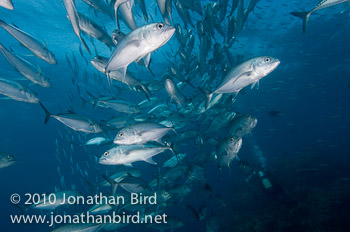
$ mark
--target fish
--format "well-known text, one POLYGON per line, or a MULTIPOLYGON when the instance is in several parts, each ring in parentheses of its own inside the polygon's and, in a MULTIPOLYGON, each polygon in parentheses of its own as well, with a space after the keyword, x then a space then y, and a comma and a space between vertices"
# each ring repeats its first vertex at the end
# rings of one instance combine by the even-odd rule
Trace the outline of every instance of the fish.
POLYGON ((0 51, 5 57, 12 66, 25 77, 32 82, 46 88, 52 87, 51 86, 50 80, 46 78, 42 72, 40 67, 34 67, 34 65, 30 63, 26 60, 18 56, 11 51, 7 50, 0 42, 0 51))
POLYGON ((128 176, 122 179, 121 181, 117 182, 110 178, 104 175, 102 175, 105 180, 112 186, 112 195, 114 195, 116 191, 118 186, 120 186, 125 190, 130 193, 137 193, 148 192, 149 190, 149 185, 141 178, 133 176, 128 176))
POLYGON ((98 25, 89 18, 81 13, 78 12, 79 26, 82 32, 83 32, 94 38, 95 38, 106 44, 109 49, 110 47, 110 49, 115 46, 113 41, 112 40, 112 39, 108 34, 102 27, 98 25))
POLYGON ((100 107, 106 108, 110 108, 114 110, 122 113, 131 114, 135 114, 140 112, 140 110, 138 106, 134 104, 127 101, 118 100, 113 98, 107 98, 105 99, 97 99, 94 104, 100 107))
POLYGON ((142 11, 145 21, 148 22, 149 20, 146 6, 145 1, 146 0, 136 0, 136 1, 139 5, 142 11))
MULTIPOLYGON (((113 179, 114 181, 118 183, 120 182, 127 177, 131 176, 135 177, 139 177, 142 175, 141 171, 135 168, 126 168, 128 169, 123 169, 116 172, 113 175, 109 176, 109 179, 113 179)), ((110 184, 107 180, 103 180, 98 186, 110 186, 110 184)))
POLYGON ((120 27, 118 19, 118 10, 119 6, 122 6, 120 5, 128 3, 127 7, 130 8, 134 5, 134 0, 115 0, 114 4, 113 7, 114 5, 115 17, 116 21, 117 29, 120 30, 120 27))
POLYGON ((179 164, 179 162, 180 164, 185 157, 186 159, 187 154, 185 153, 179 153, 181 154, 177 154, 174 156, 165 161, 162 166, 164 168, 172 168, 179 164))
POLYGON ((237 66, 232 68, 226 75, 216 89, 207 95, 206 109, 208 107, 212 97, 214 93, 234 93, 237 95, 240 90, 247 86, 251 84, 255 85, 258 84, 259 80, 267 75, 277 68, 280 63, 278 59, 266 56, 260 56, 262 57, 257 57, 246 61, 237 66))
POLYGON ((48 122, 50 118, 54 118, 75 131, 77 131, 85 133, 98 133, 102 132, 102 131, 101 127, 90 119, 85 116, 79 115, 72 112, 63 114, 59 114, 55 115, 50 113, 44 106, 40 101, 39 103, 45 113, 45 118, 44 122, 45 124, 48 122))
POLYGON ((23 86, 16 82, 11 80, 0 78, 0 94, 4 95, 8 97, 17 101, 19 101, 31 103, 37 103, 40 101, 39 100, 34 93, 29 90, 24 88, 23 86))
POLYGON ((113 13, 110 6, 109 6, 107 1, 99 0, 83 0, 83 2, 84 2, 91 7, 96 11, 102 12, 103 13, 109 15, 112 20, 113 18, 113 13))
POLYGON ((68 17, 69 21, 70 21, 73 28, 74 32, 78 37, 83 45, 90 55, 91 55, 91 52, 89 48, 84 40, 81 35, 81 29, 79 25, 79 18, 75 5, 74 0, 63 0, 64 6, 66 10, 68 17))
POLYGON ((0 169, 8 167, 13 165, 18 162, 14 157, 12 154, 4 153, 5 152, 0 152, 0 169))
POLYGON ((226 17, 231 17, 233 14, 236 8, 237 8, 240 1, 241 0, 232 0, 232 3, 231 10, 229 14, 230 15, 226 17))
POLYGON ((242 145, 242 138, 235 136, 234 137, 230 137, 225 139, 220 146, 217 153, 218 166, 221 168, 224 167, 230 167, 230 163, 235 159, 239 160, 237 155, 242 145))
POLYGON ((112 142, 112 140, 108 138, 100 137, 97 137, 93 138, 87 141, 83 144, 83 146, 98 145, 108 144, 108 143, 112 142))
POLYGON ((157 0, 157 4, 164 21, 167 25, 171 25, 171 22, 173 22, 172 15, 172 0, 157 0))
MULTIPOLYGON (((122 18, 124 22, 130 30, 134 31, 137 27, 134 17, 133 11, 132 10, 132 6, 130 1, 128 1, 120 5, 119 10, 122 18)), ((117 28, 118 29, 120 29, 119 25, 117 28)))
MULTIPOLYGON (((146 97, 149 98, 151 94, 151 93, 147 87, 147 86, 143 84, 134 77, 133 76, 130 72, 126 72, 124 78, 120 72, 116 71, 117 72, 111 72, 110 75, 110 79, 116 80, 121 82, 125 84, 130 87, 136 87, 136 89, 140 90, 145 93, 146 97)), ((108 58, 100 56, 95 56, 90 62, 97 70, 104 74, 105 74, 105 72, 106 66, 108 62, 108 58)))
POLYGON ((292 15, 302 19, 303 21, 303 33, 306 33, 306 29, 309 18, 312 13, 319 10, 323 9, 340 4, 347 2, 350 3, 350 0, 321 0, 312 10, 305 12, 291 12, 292 15))
POLYGON ((144 144, 151 141, 153 141, 162 144, 164 144, 162 140, 161 140, 163 136, 165 136, 168 132, 172 131, 176 131, 173 128, 169 128, 155 123, 144 122, 146 123, 140 123, 131 125, 121 129, 118 133, 114 139, 114 143, 117 144, 121 145, 144 144))
POLYGON ((2 7, 10 10, 14 10, 14 6, 12 2, 12 0, 0 0, 0 7, 2 7))
POLYGON ((249 115, 240 115, 233 120, 227 125, 228 129, 228 136, 234 136, 243 137, 248 134, 256 127, 257 123, 257 118, 253 116, 249 115))
POLYGON ((154 165, 158 164, 151 158, 154 156, 163 152, 167 150, 171 150, 171 147, 159 147, 147 145, 119 145, 108 150, 100 157, 99 162, 100 164, 109 165, 120 165, 131 166, 135 162, 140 161, 144 161, 148 163, 154 165))
POLYGON ((49 51, 45 42, 44 41, 41 43, 36 39, 27 33, 14 26, 12 26, 0 19, 0 27, 1 27, 5 30, 18 41, 25 47, 31 51, 34 55, 50 64, 57 64, 57 61, 54 54, 50 51, 49 51))
POLYGON ((114 71, 118 71, 123 74, 123 78, 125 76, 126 70, 129 64, 135 61, 137 61, 143 58, 147 68, 149 65, 150 57, 150 53, 167 43, 175 32, 175 28, 165 25, 161 23, 153 23, 138 28, 134 30, 125 36, 116 46, 110 58, 106 67, 106 73, 109 78, 110 73, 114 71))
POLYGON ((177 87, 170 79, 166 79, 165 83, 165 87, 167 92, 172 100, 174 100, 180 107, 184 107, 187 101, 185 97, 180 91, 177 87))
POLYGON ((119 41, 124 38, 126 34, 119 30, 115 29, 111 34, 112 39, 114 44, 117 45, 118 41, 119 41))

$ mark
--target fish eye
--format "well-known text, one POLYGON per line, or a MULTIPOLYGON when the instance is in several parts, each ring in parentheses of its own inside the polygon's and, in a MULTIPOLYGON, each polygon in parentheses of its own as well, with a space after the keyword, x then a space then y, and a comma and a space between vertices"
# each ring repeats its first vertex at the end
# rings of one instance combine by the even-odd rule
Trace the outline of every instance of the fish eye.
POLYGON ((109 155, 109 152, 108 151, 104 153, 104 155, 105 157, 109 155))
POLYGON ((123 137, 124 135, 123 131, 122 133, 121 131, 118 135, 119 137, 123 137))
POLYGON ((268 57, 267 57, 263 60, 266 62, 270 62, 270 58, 268 57))
POLYGON ((158 23, 157 26, 158 29, 162 29, 164 26, 164 24, 160 23, 158 23))
POLYGON ((249 115, 246 119, 246 121, 250 121, 251 119, 251 117, 249 115))
POLYGON ((14 157, 11 155, 6 156, 9 158, 7 159, 12 159, 14 157))
POLYGON ((231 136, 230 141, 232 144, 235 140, 235 138, 233 137, 232 138, 231 136))

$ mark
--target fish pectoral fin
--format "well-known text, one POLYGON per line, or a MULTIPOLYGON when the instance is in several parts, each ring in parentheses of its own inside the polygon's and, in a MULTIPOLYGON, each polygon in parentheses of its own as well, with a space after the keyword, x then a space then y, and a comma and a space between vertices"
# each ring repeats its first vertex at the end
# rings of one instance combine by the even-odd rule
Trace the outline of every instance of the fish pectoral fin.
POLYGON ((256 85, 258 90, 259 88, 259 80, 257 81, 253 83, 252 82, 251 89, 253 89, 256 85))
POLYGON ((148 68, 150 63, 150 57, 151 53, 146 54, 143 58, 145 67, 148 68))
POLYGON ((153 157, 145 159, 143 160, 148 163, 153 165, 157 165, 157 163, 151 158, 153 157))
POLYGON ((133 41, 129 41, 126 46, 132 46, 139 47, 142 41, 140 40, 131 40, 133 41))

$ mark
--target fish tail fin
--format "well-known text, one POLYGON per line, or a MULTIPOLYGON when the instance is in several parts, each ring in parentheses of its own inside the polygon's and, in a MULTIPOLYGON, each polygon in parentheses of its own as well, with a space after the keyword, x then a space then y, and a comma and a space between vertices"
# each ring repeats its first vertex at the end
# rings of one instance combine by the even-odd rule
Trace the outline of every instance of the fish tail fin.
POLYGON ((204 93, 206 97, 205 109, 208 109, 210 103, 213 95, 215 93, 211 93, 206 89, 201 87, 197 88, 201 91, 200 92, 204 93))
POLYGON ((155 76, 155 75, 150 68, 150 65, 149 67, 150 63, 148 66, 146 66, 147 69, 154 78, 155 76))
POLYGON ((81 36, 80 34, 79 38, 81 42, 90 55, 92 55, 92 54, 89 48, 84 40, 81 36))
POLYGON ((142 84, 140 86, 142 91, 143 91, 149 101, 150 101, 150 96, 152 95, 150 91, 146 85, 142 84))
POLYGON ((291 12, 292 15, 302 19, 303 21, 303 32, 306 33, 306 26, 309 19, 310 13, 311 12, 291 12))
POLYGON ((44 122, 46 124, 48 122, 52 115, 44 106, 39 100, 40 107, 41 106, 45 113, 45 117, 44 122))
POLYGON ((177 154, 174 150, 174 143, 171 143, 167 145, 169 150, 175 155, 176 155, 176 156, 178 159, 177 154))
POLYGON ((103 174, 102 176, 110 185, 111 183, 112 189, 112 196, 115 195, 118 185, 118 183, 113 179, 103 174))

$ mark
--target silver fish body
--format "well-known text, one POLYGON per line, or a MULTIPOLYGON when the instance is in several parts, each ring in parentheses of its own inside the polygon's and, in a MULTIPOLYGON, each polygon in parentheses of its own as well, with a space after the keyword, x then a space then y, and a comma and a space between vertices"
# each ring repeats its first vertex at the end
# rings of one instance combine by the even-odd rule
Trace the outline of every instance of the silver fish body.
POLYGON ((163 144, 161 140, 161 138, 171 131, 174 131, 174 129, 163 126, 156 123, 139 123, 137 124, 131 125, 121 129, 118 133, 114 140, 114 143, 117 144, 129 145, 134 144, 144 144, 150 141, 154 141, 163 144))
POLYGON ((99 162, 100 164, 111 165, 130 165, 137 161, 144 161, 154 165, 157 164, 153 161, 152 157, 167 150, 172 149, 169 147, 156 147, 150 146, 130 145, 120 145, 122 146, 117 146, 107 151, 100 157, 99 162))
POLYGON ((19 72, 29 80, 36 84, 37 84, 43 87, 51 87, 51 85, 49 81, 46 77, 44 77, 42 72, 41 72, 40 68, 35 67, 30 63, 22 58, 16 55, 12 52, 8 50, 0 43, 0 51, 5 57, 12 66, 19 72))
POLYGON ((134 30, 125 36, 116 46, 110 58, 106 67, 106 72, 107 76, 114 71, 119 71, 125 75, 127 67, 132 62, 140 60, 144 58, 145 62, 145 66, 148 67, 150 59, 150 53, 162 46, 171 38, 175 31, 173 27, 165 25, 161 23, 153 23, 138 28, 134 30))
POLYGON ((33 103, 38 103, 39 99, 35 96, 36 95, 18 83, 10 80, 0 78, 0 94, 4 95, 12 99, 19 101, 33 103))
POLYGON ((30 35, 16 27, 12 26, 8 24, 2 20, 0 20, 0 26, 5 30, 11 35, 25 47, 28 49, 39 58, 45 61, 50 64, 57 64, 57 62, 55 56, 52 52, 48 50, 45 43, 41 43, 30 35))

